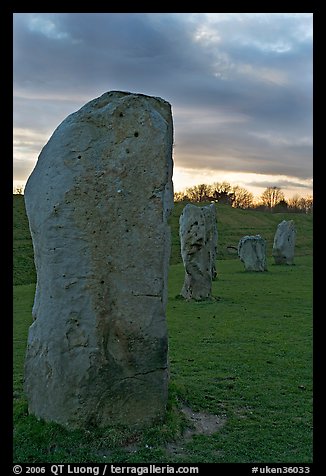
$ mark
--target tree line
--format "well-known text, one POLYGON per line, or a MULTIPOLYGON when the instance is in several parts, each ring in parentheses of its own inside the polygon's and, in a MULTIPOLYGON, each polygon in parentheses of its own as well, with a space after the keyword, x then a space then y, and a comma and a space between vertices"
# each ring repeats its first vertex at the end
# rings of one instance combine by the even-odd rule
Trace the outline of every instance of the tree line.
MULTIPOLYGON (((175 202, 185 201, 198 203, 199 202, 205 202, 214 201, 220 203, 227 204, 235 208, 261 210, 280 211, 308 213, 312 213, 313 209, 313 199, 312 195, 302 197, 295 195, 291 198, 285 200, 283 191, 278 187, 267 187, 257 201, 251 192, 237 185, 233 186, 227 182, 215 183, 209 185, 205 184, 201 184, 190 187, 181 192, 174 192, 174 198, 175 202)), ((14 191, 14 194, 23 195, 23 186, 17 186, 14 191)))
POLYGON ((190 187, 181 192, 174 193, 174 201, 204 202, 213 201, 220 203, 227 204, 235 208, 260 210, 296 212, 307 213, 312 213, 313 209, 313 199, 312 195, 301 197, 297 194, 286 200, 283 191, 278 187, 267 187, 257 200, 250 191, 237 185, 233 186, 227 182, 209 184, 201 184, 190 187))

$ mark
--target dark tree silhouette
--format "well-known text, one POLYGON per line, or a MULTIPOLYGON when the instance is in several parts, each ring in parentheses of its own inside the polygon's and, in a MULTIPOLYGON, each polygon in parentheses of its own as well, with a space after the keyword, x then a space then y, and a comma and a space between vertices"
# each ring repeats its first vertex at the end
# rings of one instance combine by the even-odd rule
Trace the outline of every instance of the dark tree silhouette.
POLYGON ((285 200, 283 191, 278 187, 274 186, 275 187, 268 187, 262 194, 260 198, 263 205, 272 211, 280 202, 285 200))

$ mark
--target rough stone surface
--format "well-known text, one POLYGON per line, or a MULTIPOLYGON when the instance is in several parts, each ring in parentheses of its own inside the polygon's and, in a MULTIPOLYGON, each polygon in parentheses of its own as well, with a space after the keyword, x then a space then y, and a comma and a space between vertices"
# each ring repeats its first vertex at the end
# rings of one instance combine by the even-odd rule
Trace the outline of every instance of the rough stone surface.
POLYGON ((215 204, 199 207, 188 203, 184 208, 179 220, 179 231, 181 246, 181 254, 185 269, 185 276, 181 294, 186 299, 192 299, 199 300, 211 297, 212 279, 216 277, 217 238, 218 239, 215 204))
POLYGON ((113 91, 91 101, 63 121, 41 152, 38 162, 26 185, 25 200, 33 242, 37 275, 37 285, 33 310, 34 321, 29 330, 25 367, 25 388, 30 412, 43 419, 60 423, 72 428, 124 424, 134 427, 144 427, 163 417, 166 409, 168 377, 166 308, 168 266, 170 250, 170 231, 167 220, 173 206, 172 161, 173 128, 170 104, 160 98, 122 92, 113 91))
POLYGON ((272 253, 276 264, 284 264, 291 265, 293 264, 296 235, 296 230, 295 225, 293 220, 288 221, 284 220, 278 224, 274 239, 272 253))
POLYGON ((250 271, 267 271, 266 256, 266 244, 264 239, 259 235, 254 236, 245 236, 240 239, 238 246, 238 255, 240 259, 244 264, 245 270, 250 271))

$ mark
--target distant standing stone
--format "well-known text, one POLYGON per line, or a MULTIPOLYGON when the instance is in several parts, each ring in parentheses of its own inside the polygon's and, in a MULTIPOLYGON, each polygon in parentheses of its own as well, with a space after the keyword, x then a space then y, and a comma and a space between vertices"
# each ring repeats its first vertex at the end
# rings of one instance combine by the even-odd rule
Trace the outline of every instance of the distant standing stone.
POLYGON ((264 239, 259 235, 254 236, 245 236, 240 239, 238 246, 238 255, 240 259, 244 264, 245 270, 250 271, 267 271, 266 256, 266 244, 264 239))
POLYGON ((294 253, 296 237, 296 230, 295 225, 293 220, 288 221, 284 220, 278 224, 274 238, 272 254, 274 258, 276 264, 283 264, 292 265, 294 258, 294 253))
POLYGON ((40 418, 75 428, 124 424, 133 427, 145 427, 162 418, 165 413, 168 391, 168 345, 166 315, 168 266, 170 250, 170 231, 167 220, 173 206, 172 161, 173 126, 170 104, 160 98, 117 91, 113 91, 91 101, 63 121, 43 149, 25 188, 26 206, 33 242, 37 275, 37 285, 33 310, 34 321, 29 330, 25 367, 25 388, 30 412, 40 418))
POLYGON ((218 237, 217 229, 215 204, 199 207, 188 203, 184 208, 179 220, 179 231, 181 246, 181 254, 185 269, 185 274, 184 283, 180 294, 186 299, 202 300, 211 297, 212 281, 216 276, 217 241, 218 237))

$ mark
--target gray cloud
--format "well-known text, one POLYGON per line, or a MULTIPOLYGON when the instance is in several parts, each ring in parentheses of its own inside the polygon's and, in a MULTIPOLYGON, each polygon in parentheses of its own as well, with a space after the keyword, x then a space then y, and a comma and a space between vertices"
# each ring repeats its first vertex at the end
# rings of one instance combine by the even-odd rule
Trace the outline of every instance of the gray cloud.
POLYGON ((175 127, 175 164, 180 167, 282 175, 308 179, 312 177, 312 14, 177 14, 115 13, 99 14, 66 13, 48 14, 21 13, 14 15, 14 124, 16 128, 42 133, 45 139, 69 113, 76 110, 86 102, 108 90, 119 89, 160 96, 172 103, 175 127))
POLYGON ((307 189, 307 190, 311 189, 311 183, 307 182, 308 183, 303 183, 298 181, 294 181, 283 179, 279 179, 277 180, 269 181, 265 180, 254 182, 248 183, 256 187, 266 188, 271 187, 278 187, 282 189, 284 188, 293 187, 300 189, 307 189))

